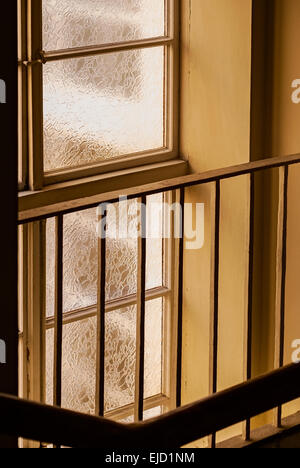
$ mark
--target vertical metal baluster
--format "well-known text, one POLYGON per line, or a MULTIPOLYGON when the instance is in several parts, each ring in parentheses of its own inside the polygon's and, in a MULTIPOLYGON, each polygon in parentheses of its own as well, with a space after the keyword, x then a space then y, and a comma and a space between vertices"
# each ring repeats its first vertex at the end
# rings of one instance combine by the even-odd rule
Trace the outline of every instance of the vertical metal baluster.
POLYGON ((138 422, 143 420, 144 406, 144 390, 145 344, 145 307, 146 303, 145 299, 146 291, 146 261, 147 257, 146 246, 147 246, 146 239, 147 231, 146 233, 147 215, 147 199, 144 195, 139 202, 141 203, 140 210, 140 234, 138 240, 139 245, 138 250, 138 284, 137 325, 136 365, 136 379, 135 402, 135 421, 138 422))
MULTIPOLYGON (((218 337, 219 315, 219 267, 220 245, 220 181, 216 181, 215 184, 212 196, 212 242, 211 265, 211 275, 210 320, 210 347, 209 355, 210 353, 209 362, 209 390, 210 394, 215 394, 217 390, 218 354, 218 337)), ((216 448, 216 434, 214 434, 210 437, 209 444, 210 448, 216 448)))
POLYGON ((179 262, 178 266, 179 270, 178 281, 178 314, 177 337, 177 373, 176 396, 176 406, 180 407, 182 403, 182 357, 183 335, 183 285, 184 277, 183 279, 184 267, 184 236, 185 228, 184 230, 185 222, 185 190, 183 187, 180 191, 180 199, 181 221, 181 234, 179 246, 179 262))
MULTIPOLYGON (((254 217, 255 195, 255 175, 250 173, 249 180, 249 224, 247 244, 248 264, 248 269, 246 279, 245 317, 244 344, 244 380, 247 381, 251 379, 252 375, 252 333, 253 317, 252 313, 253 299, 253 283, 254 249, 254 217)), ((251 434, 251 420, 249 419, 243 424, 243 436, 245 440, 250 440, 251 434)))
POLYGON ((59 215, 55 221, 55 313, 54 336, 54 373, 53 396, 53 402, 55 406, 61 406, 62 402, 62 361, 63 329, 63 215, 59 215))
POLYGON ((101 206, 101 212, 98 217, 99 228, 98 231, 98 285, 97 289, 98 293, 97 308, 97 361, 96 384, 96 414, 100 416, 104 416, 105 408, 105 342, 106 333, 105 326, 106 300, 106 249, 107 215, 107 207, 101 206))
MULTIPOLYGON (((275 332, 275 368, 279 368, 283 366, 284 362, 284 344, 285 322, 285 309, 286 275, 287 245, 287 235, 288 187, 289 166, 280 167, 279 188, 278 226, 276 265, 276 287, 275 332)), ((281 406, 275 410, 274 421, 275 426, 281 427, 282 419, 282 408, 281 406)))

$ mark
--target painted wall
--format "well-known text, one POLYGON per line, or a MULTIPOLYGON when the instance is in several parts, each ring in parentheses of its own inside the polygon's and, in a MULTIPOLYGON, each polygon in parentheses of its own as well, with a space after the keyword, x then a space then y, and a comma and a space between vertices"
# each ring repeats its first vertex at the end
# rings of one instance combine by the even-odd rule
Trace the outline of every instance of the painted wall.
MULTIPOLYGON (((251 117, 251 65, 252 0, 182 0, 182 65, 181 88, 181 131, 180 140, 182 156, 189 161, 192 171, 197 172, 240 163, 259 158, 300 153, 300 104, 296 105, 291 100, 293 80, 300 79, 299 45, 300 41, 300 0, 275 0, 274 58, 272 48, 274 44, 268 44, 267 69, 262 98, 271 101, 270 109, 266 109, 267 123, 260 114, 256 116, 264 130, 259 132, 266 145, 258 146, 258 154, 250 153, 251 117)), ((247 204, 247 179, 243 178, 222 183, 220 283, 219 391, 242 381, 243 325, 246 258, 247 204)), ((188 403, 208 395, 208 368, 211 234, 210 209, 211 186, 189 190, 187 194, 188 201, 205 203, 205 246, 199 251, 185 251, 183 402, 188 403)), ((259 261, 255 266, 257 296, 254 300, 254 358, 253 371, 255 375, 271 370, 274 360, 274 268, 276 236, 278 173, 258 179, 256 200, 258 210, 256 234, 259 261)), ((300 267, 300 229, 299 212, 300 186, 300 167, 293 167, 290 172, 287 282, 287 306, 285 363, 291 362, 291 343, 300 337, 300 289, 298 283, 300 267)), ((285 407, 286 414, 300 410, 299 401, 285 407)), ((255 425, 270 422, 270 414, 257 418, 255 425)), ((239 432, 240 427, 227 431, 226 436, 239 432)), ((198 441, 194 446, 204 446, 206 441, 198 441)), ((261 101, 257 94, 255 100, 261 101)))
MULTIPOLYGON (((291 98, 293 90, 291 86, 293 81, 300 78, 300 57, 299 53, 300 39, 300 0, 276 0, 276 35, 274 69, 273 77, 274 81, 273 128, 272 137, 273 155, 284 155, 300 153, 300 104, 294 104, 291 98)), ((290 169, 290 179, 288 213, 289 218, 288 231, 287 289, 286 294, 286 305, 285 362, 290 364, 292 352, 292 342, 300 337, 300 290, 299 286, 300 264, 300 210, 299 206, 300 194, 300 167, 296 166, 290 169)), ((300 402, 286 406, 286 414, 300 409, 300 402)))
MULTIPOLYGON (((250 161, 250 142, 251 36, 252 0, 182 0, 182 30, 181 147, 182 156, 189 161, 192 171, 198 172, 250 161)), ((246 261, 247 205, 247 177, 222 183, 221 225, 220 290, 219 391, 243 381, 243 327, 246 261)), ((210 211, 211 186, 204 186, 187 191, 187 202, 205 202, 205 245, 200 251, 185 251, 184 320, 184 345, 183 402, 188 403, 209 395, 209 362, 208 357, 209 337, 211 232, 210 211)), ((200 441, 195 446, 202 446, 200 441)))

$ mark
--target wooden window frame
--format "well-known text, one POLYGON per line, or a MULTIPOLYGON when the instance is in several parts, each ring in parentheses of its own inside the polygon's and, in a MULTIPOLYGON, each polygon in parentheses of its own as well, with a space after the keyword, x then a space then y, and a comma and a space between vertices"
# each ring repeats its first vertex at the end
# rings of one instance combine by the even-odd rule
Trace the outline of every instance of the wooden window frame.
POLYGON ((19 69, 19 85, 20 107, 19 121, 20 147, 20 176, 19 189, 40 190, 44 187, 108 173, 178 159, 179 97, 179 0, 165 0, 166 17, 166 32, 164 37, 154 38, 81 48, 44 52, 42 41, 42 0, 18 0, 19 16, 19 69), (44 173, 43 160, 43 64, 51 61, 117 52, 124 50, 132 50, 155 47, 164 46, 166 50, 165 57, 165 140, 163 149, 124 155, 111 161, 87 165, 80 167, 53 171, 44 173))
MULTIPOLYGON (((23 211, 40 209, 45 203, 48 207, 85 197, 87 199, 100 193, 126 189, 137 184, 144 184, 187 174, 187 163, 179 159, 178 150, 179 116, 179 0, 165 0, 166 10, 166 33, 164 37, 75 49, 45 53, 42 49, 42 0, 18 0, 19 46, 18 50, 19 102, 19 189, 19 216, 23 211), (85 56, 109 53, 125 50, 149 48, 163 46, 168 51, 165 55, 165 103, 165 147, 160 150, 132 154, 109 162, 83 167, 61 170, 44 174, 43 165, 43 62, 65 59, 75 56, 85 56)), ((46 362, 45 331, 50 322, 45 319, 46 249, 46 233, 45 220, 23 225, 19 229, 19 241, 20 260, 19 269, 20 327, 20 396, 45 403, 45 366, 46 362)), ((176 314, 177 282, 175 263, 179 242, 173 238, 164 240, 164 287, 146 292, 146 301, 162 297, 164 304, 163 379, 162 393, 144 401, 144 411, 161 406, 165 412, 176 407, 176 359, 177 319, 176 314)), ((117 420, 127 418, 136 412, 136 403, 104 415, 117 420)), ((65 317, 64 321, 80 320, 92 315, 97 316, 97 309, 93 308, 75 311, 65 317)), ((137 296, 106 305, 107 311, 119 309, 137 301, 137 296)), ((165 201, 172 204, 178 199, 175 192, 165 195, 165 201)))

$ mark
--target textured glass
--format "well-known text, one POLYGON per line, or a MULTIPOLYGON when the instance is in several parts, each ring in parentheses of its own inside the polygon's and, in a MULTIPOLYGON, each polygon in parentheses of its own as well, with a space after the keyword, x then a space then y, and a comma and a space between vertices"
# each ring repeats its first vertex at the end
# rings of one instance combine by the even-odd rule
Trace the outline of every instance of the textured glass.
POLYGON ((137 274, 138 252, 137 229, 137 217, 138 203, 136 200, 126 202, 124 209, 122 203, 108 206, 107 219, 107 238, 106 261, 107 265, 106 272, 106 300, 109 301, 135 294, 137 289, 137 274), (121 234, 123 229, 124 235, 121 234))
POLYGON ((64 216, 64 255, 63 259, 64 275, 64 283, 63 287, 64 301, 64 311, 66 312, 95 305, 97 301, 98 256, 98 247, 96 225, 97 227, 97 209, 92 209, 64 216))
POLYGON ((53 386, 54 372, 53 374, 54 368, 54 329, 53 328, 46 330, 45 334, 46 350, 45 354, 46 356, 46 394, 45 396, 46 400, 46 404, 53 405, 53 386))
POLYGON ((117 311, 107 314, 106 339, 105 372, 105 411, 111 411, 122 407, 134 402, 135 392, 135 376, 136 354, 136 306, 117 311))
MULTIPOLYGON (((95 410, 96 362, 97 334, 97 319, 94 317, 65 325, 63 329, 63 336, 62 407, 86 413, 93 414, 95 410)), ((116 410, 134 402, 135 394, 136 344, 136 306, 111 312, 106 314, 105 391, 105 412, 116 410)), ((157 299, 147 303, 146 310, 145 363, 145 398, 160 394, 162 390, 162 354, 163 300, 157 299)), ((46 331, 46 400, 48 404, 53 404, 53 371, 54 329, 46 331)))
MULTIPOLYGON (((62 379, 62 407, 89 414, 94 414, 95 410, 96 360, 96 317, 90 319, 65 325, 63 331, 63 356, 62 379)), ((53 404, 53 348, 54 344, 53 340, 54 334, 54 330, 52 329, 47 331, 46 338, 47 373, 46 388, 46 400, 48 404, 53 404)))
MULTIPOLYGON (((68 312, 97 305, 98 256, 97 227, 97 209, 91 209, 64 216, 63 296, 64 312, 68 312)), ((138 246, 136 238, 118 238, 118 231, 114 230, 126 220, 128 215, 132 231, 136 231, 136 224, 137 200, 128 202, 128 210, 124 211, 118 209, 119 204, 111 205, 108 210, 107 222, 108 220, 106 259, 106 297, 107 301, 124 297, 136 293, 137 283, 137 256, 138 246)), ((52 219, 47 221, 46 280, 47 287, 46 296, 46 317, 54 316, 55 235, 55 223, 52 219)))
POLYGON ((147 241, 147 253, 146 276, 146 285, 147 289, 151 289, 163 286, 163 194, 159 194, 148 197, 147 202, 147 230, 148 234, 147 241))
POLYGON ((158 406, 144 412, 144 420, 149 420, 160 416, 163 414, 163 410, 162 406, 158 406))
POLYGON ((46 317, 54 316, 54 285, 55 263, 55 218, 51 218, 46 220, 46 317))
POLYGON ((134 416, 132 416, 134 415, 130 416, 124 419, 118 420, 118 422, 125 424, 130 424, 134 423, 134 416))
MULTIPOLYGON (((63 331, 63 342, 62 407, 85 413, 93 414, 95 410, 96 364, 96 357, 97 321, 96 317, 65 325, 63 331)), ((105 366, 105 410, 108 411, 122 407, 133 402, 135 389, 136 335, 136 307, 132 307, 112 312, 106 314, 106 343, 105 366)), ((54 332, 52 328, 46 332, 47 363, 46 370, 46 396, 48 405, 53 403, 53 342, 54 332)))
POLYGON ((162 344, 163 336, 162 332, 163 326, 163 299, 159 299, 147 302, 146 307, 145 345, 145 383, 144 387, 145 395, 145 399, 162 393, 162 374, 163 370, 162 365, 163 356, 162 351, 162 344))
POLYGON ((163 36, 165 32, 164 0, 43 0, 43 49, 48 50, 62 49, 116 42, 163 36))
POLYGON ((93 57, 67 60, 49 63, 44 66, 44 163, 45 171, 82 166, 114 159, 133 153, 164 147, 164 47, 149 48, 93 57))
MULTIPOLYGON (((96 209, 92 209, 64 216, 64 241, 63 245, 64 249, 63 264, 63 298, 64 312, 67 312, 91 306, 97 304, 97 277, 98 273, 97 260, 97 213, 96 209)), ((47 293, 46 310, 48 317, 54 315, 54 291, 55 265, 54 261, 55 257, 55 224, 54 220, 48 220, 46 234, 47 235, 46 266, 47 293)))

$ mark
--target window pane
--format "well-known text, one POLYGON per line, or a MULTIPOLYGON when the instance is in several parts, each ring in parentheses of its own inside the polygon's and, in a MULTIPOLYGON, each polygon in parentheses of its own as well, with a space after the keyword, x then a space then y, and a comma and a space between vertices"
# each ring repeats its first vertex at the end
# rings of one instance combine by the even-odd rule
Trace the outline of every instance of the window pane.
MULTIPOLYGON (((63 297, 64 313, 97 305, 98 252, 97 229, 97 209, 91 209, 64 216, 63 297)), ((120 225, 124 222, 124 218, 127 214, 118 209, 119 203, 109 206, 107 220, 108 227, 107 232, 106 267, 106 300, 109 301, 127 296, 136 293, 137 285, 137 265, 138 245, 137 238, 118 238, 118 234, 115 230, 116 224, 120 225)), ((54 286, 55 264, 55 219, 49 219, 46 232, 47 237, 46 266, 47 295, 46 305, 47 317, 54 316, 54 286)), ((134 224, 136 224, 137 200, 128 201, 128 214, 132 212, 134 224)))
MULTIPOLYGON (((98 270, 97 261, 98 257, 97 248, 97 214, 96 209, 92 209, 64 216, 64 241, 63 270, 63 302, 64 312, 68 312, 79 309, 95 305, 97 302, 97 284, 98 270)), ((55 252, 55 220, 50 218, 47 222, 46 239, 47 239, 46 264, 47 286, 47 298, 46 305, 47 317, 54 316, 55 252)))
POLYGON ((135 377, 136 355, 136 306, 116 311, 107 314, 106 337, 105 370, 105 412, 117 409, 132 403, 134 403, 135 393, 135 377))
POLYGON ((55 291, 54 286, 55 264, 55 219, 51 218, 46 221, 46 318, 54 316, 54 311, 55 291))
MULTIPOLYGON (((95 317, 63 326, 63 344, 62 407, 90 414, 95 413, 96 363, 97 333, 97 319, 95 317)), ((105 365, 105 411, 117 409, 134 402, 135 386, 136 336, 136 306, 112 312, 106 314, 106 342, 105 365)), ((54 329, 46 331, 46 402, 51 405, 53 401, 53 363, 54 329)))
POLYGON ((132 153, 164 147, 164 47, 158 47, 142 50, 136 50, 100 56, 68 60, 46 64, 44 68, 44 159, 45 171, 76 167, 106 161, 132 153))
POLYGON ((148 420, 159 417, 160 416, 163 414, 163 408, 162 406, 158 406, 158 407, 153 408, 149 410, 144 411, 144 420, 148 420))
POLYGON ((163 36, 165 27, 164 0, 43 0, 43 46, 45 50, 54 50, 109 43, 163 36))
POLYGON ((147 197, 147 252, 146 285, 147 289, 151 289, 163 286, 163 208, 163 195, 161 194, 151 196, 147 197))
POLYGON ((97 303, 98 252, 97 233, 96 229, 97 217, 96 209, 92 209, 64 216, 64 253, 63 258, 64 280, 64 311, 66 312, 91 306, 97 303))
POLYGON ((138 255, 137 224, 138 221, 137 214, 139 206, 137 199, 124 203, 109 205, 107 215, 107 238, 106 261, 107 265, 106 272, 106 300, 109 301, 136 294, 137 288, 138 255), (124 237, 120 234, 123 225, 125 229, 127 224, 129 232, 124 231, 124 237))
MULTIPOLYGON (((87 319, 64 325, 63 330, 63 338, 62 407, 90 414, 95 413, 96 361, 97 337, 97 317, 87 319)), ((136 306, 106 313, 106 328, 105 377, 105 412, 115 410, 134 403, 135 393, 136 345, 136 306)), ((146 308, 145 364, 145 398, 157 395, 162 392, 163 356, 162 352, 163 300, 157 299, 147 303, 146 308)), ((46 403, 53 404, 53 378, 54 330, 52 328, 46 331, 46 403)))
POLYGON ((146 307, 145 345, 145 384, 144 388, 145 394, 145 399, 162 393, 162 378, 163 368, 162 364, 163 356, 162 349, 163 331, 163 299, 159 298, 159 299, 147 302, 146 307))
MULTIPOLYGON (((62 407, 89 414, 95 414, 95 401, 96 369, 95 365, 96 359, 96 318, 93 318, 69 324, 63 326, 63 355, 62 378, 62 407)), ((54 330, 51 329, 46 332, 46 402, 53 405, 53 386, 54 330)))
MULTIPOLYGON (((90 209, 64 216, 63 297, 64 313, 97 305, 98 252, 97 231, 97 209, 90 209)), ((137 229, 139 204, 136 199, 108 206, 107 223, 106 276, 106 300, 110 301, 123 298, 136 293, 137 285, 138 249, 137 229), (123 235, 123 229, 127 229, 125 235, 123 235)), ((163 246, 160 214, 162 211, 163 195, 148 196, 148 231, 154 238, 147 238, 147 290, 163 286, 163 246)), ((54 315, 55 244, 55 220, 50 218, 47 222, 46 237, 46 314, 49 318, 54 315)))

